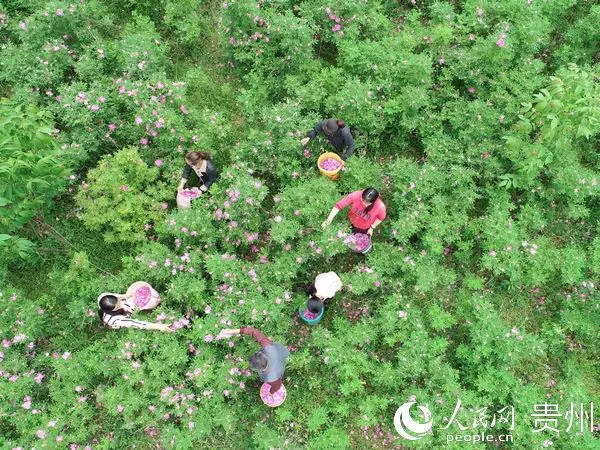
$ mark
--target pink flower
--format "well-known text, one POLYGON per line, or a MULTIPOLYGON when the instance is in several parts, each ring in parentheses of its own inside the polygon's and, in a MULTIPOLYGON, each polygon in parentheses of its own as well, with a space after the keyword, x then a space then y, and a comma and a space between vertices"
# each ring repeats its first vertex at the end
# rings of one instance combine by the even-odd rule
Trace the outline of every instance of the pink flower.
POLYGON ((204 341, 208 343, 208 342, 212 342, 214 340, 214 336, 211 334, 204 336, 204 341))
POLYGON ((136 125, 139 125, 143 123, 143 120, 141 116, 136 116, 135 121, 136 125))
POLYGON ((166 209, 168 208, 168 204, 164 202, 162 203, 161 204, 161 209, 166 209))
POLYGON ((341 25, 337 24, 335 24, 332 28, 332 32, 336 32, 340 30, 341 29, 341 25))
POLYGON ((123 412, 124 408, 120 403, 118 406, 117 404, 117 410, 119 414, 123 412))
POLYGON ((188 113, 188 112, 187 108, 183 105, 181 105, 180 108, 180 110, 182 113, 187 115, 188 113))
POLYGON ((165 122, 163 118, 159 119, 155 122, 155 127, 157 128, 161 128, 163 127, 165 122))
POLYGON ((468 92, 473 93, 477 92, 475 91, 477 90, 473 87, 469 87, 468 90, 468 92))
POLYGON ((34 378, 35 382, 39 384, 39 382, 40 384, 45 376, 45 375, 41 373, 37 373, 35 377, 34 378))
POLYGON ((475 34, 472 34, 472 33, 468 35, 469 42, 470 41, 472 41, 476 39, 476 38, 475 34))
POLYGON ((141 138, 140 140, 140 144, 144 146, 145 146, 149 143, 148 142, 147 138, 141 138))
POLYGON ((375 287, 380 287, 380 283, 379 281, 375 281, 374 283, 375 287))
POLYGON ((234 45, 236 41, 234 37, 232 35, 229 39, 229 41, 230 45, 234 45))
POLYGON ((95 112, 99 110, 100 108, 99 106, 94 104, 90 108, 92 112, 95 112))
POLYGON ((58 10, 57 8, 55 12, 56 16, 63 16, 64 14, 63 10, 59 8, 58 10))
POLYGON ((298 177, 299 175, 300 174, 296 171, 295 171, 293 172, 292 173, 292 178, 294 178, 294 179, 298 177))
POLYGON ((154 161, 155 166, 159 167, 163 165, 163 161, 159 159, 158 159, 154 161))
POLYGON ((36 431, 36 437, 38 437, 40 439, 45 439, 46 437, 46 432, 43 430, 40 429, 36 431))
POLYGON ((501 38, 500 39, 496 41, 496 45, 499 47, 504 47, 505 45, 505 40, 501 38))
POLYGON ((493 257, 496 256, 497 253, 493 250, 490 250, 488 254, 493 257))
POLYGON ((248 197, 247 199, 246 197, 246 202, 251 205, 253 204, 254 199, 252 197, 248 197))
POLYGON ((278 196, 274 196, 273 199, 274 203, 276 204, 280 203, 280 197, 278 196))
POLYGON ((499 123, 504 124, 505 122, 505 117, 504 115, 500 115, 498 119, 499 123))
POLYGON ((28 29, 26 22, 22 21, 20 22, 19 23, 19 28, 25 31, 28 29))
POLYGON ((404 311, 400 311, 399 310, 398 315, 401 318, 405 318, 407 317, 407 313, 404 311))
POLYGON ((129 187, 126 185, 121 185, 120 188, 121 191, 128 191, 129 187))
POLYGON ((29 410, 31 407, 31 398, 30 396, 26 396, 25 398, 24 396, 22 407, 25 409, 29 410))
POLYGON ((108 126, 109 131, 111 132, 115 131, 116 127, 117 126, 113 123, 110 123, 108 126))
POLYGON ((62 355, 62 359, 66 360, 71 358, 71 353, 69 352, 64 352, 62 355))
POLYGON ((228 390, 223 390, 223 394, 224 396, 228 396, 230 395, 230 391, 228 390))
POLYGON ((204 310, 205 314, 210 314, 212 311, 212 307, 209 305, 207 305, 204 310))
POLYGON ((295 217, 296 216, 299 216, 301 214, 300 210, 296 209, 294 212, 295 217))
POLYGON ((103 96, 102 96, 98 98, 98 102, 103 103, 107 102, 106 101, 106 98, 103 96))

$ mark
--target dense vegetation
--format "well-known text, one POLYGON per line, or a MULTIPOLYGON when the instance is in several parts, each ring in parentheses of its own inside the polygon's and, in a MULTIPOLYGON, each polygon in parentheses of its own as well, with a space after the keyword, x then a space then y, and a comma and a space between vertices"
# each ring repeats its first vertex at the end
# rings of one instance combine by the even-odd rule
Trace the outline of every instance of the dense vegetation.
POLYGON ((472 425, 474 411, 487 406, 489 415, 509 404, 515 408, 515 427, 497 423, 491 434, 513 433, 513 448, 596 449, 600 432, 567 430, 569 405, 600 403, 600 300, 597 286, 600 273, 599 200, 600 91, 599 82, 600 6, 589 0, 337 0, 240 0, 82 1, 0 0, 0 177, 0 447, 143 448, 338 448, 357 447, 464 448, 439 430, 461 399, 460 423, 472 425), (122 292, 135 280, 147 280, 162 294, 162 305, 150 315, 168 322, 188 315, 193 324, 172 334, 134 330, 108 330, 98 321, 96 299, 100 292, 122 292), (260 402, 257 377, 247 372, 247 358, 257 347, 250 339, 212 340, 222 327, 254 326, 290 347, 285 381, 289 398, 273 411, 260 402), (389 216, 376 232, 374 250, 366 256, 350 254, 339 236, 349 230, 341 214, 325 232, 319 227, 338 197, 369 185, 380 189, 389 216), (313 141, 304 155, 299 141, 317 120, 328 117, 341 117, 350 125, 358 147, 337 183, 320 176, 315 162, 326 141, 313 141), (187 150, 210 149, 222 177, 188 210, 176 210, 174 198, 187 150), (306 301, 303 289, 319 272, 337 270, 347 287, 332 302, 319 326, 309 328, 298 320, 296 309, 306 301), (391 422, 397 407, 411 399, 428 406, 434 416, 434 434, 413 442, 402 440, 391 422), (534 433, 533 406, 546 402, 560 405, 559 436, 549 430, 534 433))

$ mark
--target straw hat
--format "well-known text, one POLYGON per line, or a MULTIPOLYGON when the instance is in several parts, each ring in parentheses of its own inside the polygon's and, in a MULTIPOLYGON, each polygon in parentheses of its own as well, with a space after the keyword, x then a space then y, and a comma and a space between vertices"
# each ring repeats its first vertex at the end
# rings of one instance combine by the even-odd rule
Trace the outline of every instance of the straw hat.
POLYGON ((324 299, 332 298, 341 288, 343 284, 341 279, 335 272, 331 271, 326 273, 319 274, 316 278, 314 284, 316 291, 316 295, 324 299))

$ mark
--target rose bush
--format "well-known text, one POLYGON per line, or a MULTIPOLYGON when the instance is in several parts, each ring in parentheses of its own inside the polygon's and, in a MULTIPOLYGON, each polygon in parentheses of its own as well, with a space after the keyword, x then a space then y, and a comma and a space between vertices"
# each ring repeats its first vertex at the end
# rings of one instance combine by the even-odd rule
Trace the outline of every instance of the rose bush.
MULTIPOLYGON (((22 262, 0 255, 0 447, 5 448, 148 448, 450 448, 442 431, 460 398, 463 404, 455 419, 478 435, 502 406, 515 407, 515 426, 501 422, 487 432, 512 434, 521 448, 597 448, 597 432, 565 432, 568 407, 597 400, 599 238, 597 234, 598 160, 597 7, 590 2, 505 0, 427 1, 264 1, 70 2, 58 1, 0 2, 0 92, 14 104, 33 104, 54 116, 21 117, 2 105, 1 152, 21 145, 0 169, 21 168, 0 179, 7 204, 0 204, 0 233, 36 243, 39 255, 22 262), (105 328, 98 319, 96 298, 100 292, 124 292, 134 280, 146 280, 161 294, 161 305, 135 317, 175 325, 176 334, 105 328), (259 346, 242 337, 220 339, 220 329, 250 325, 288 346, 285 404, 272 411, 261 403, 259 379, 246 362, 259 346), (344 210, 325 231, 319 227, 339 197, 368 186, 377 187, 387 207, 387 219, 374 231, 372 251, 364 255, 351 252, 344 242, 351 230, 344 210), (357 148, 336 183, 320 175, 316 162, 321 152, 332 150, 322 136, 303 148, 299 141, 320 119, 344 118, 356 140, 357 148), (186 210, 175 209, 175 195, 187 151, 209 150, 221 177, 186 210), (335 270, 344 286, 327 304, 323 320, 312 328, 303 323, 296 312, 306 305, 305 287, 320 273, 335 270), (399 437, 392 422, 396 409, 409 400, 428 406, 434 419, 434 432, 413 443, 399 437), (533 406, 545 402, 560 405, 559 436, 548 430, 534 433, 533 406)), ((454 422, 447 431, 462 432, 454 422)))

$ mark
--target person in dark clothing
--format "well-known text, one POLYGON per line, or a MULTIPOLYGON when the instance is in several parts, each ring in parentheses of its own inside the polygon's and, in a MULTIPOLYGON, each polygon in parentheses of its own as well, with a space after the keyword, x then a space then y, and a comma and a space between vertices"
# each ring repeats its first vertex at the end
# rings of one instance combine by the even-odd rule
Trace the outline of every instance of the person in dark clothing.
POLYGON ((310 140, 315 138, 318 134, 322 132, 337 152, 344 150, 341 157, 344 162, 353 154, 355 147, 355 142, 350 132, 349 128, 343 120, 331 119, 327 119, 317 123, 314 127, 314 129, 307 133, 307 136, 300 141, 303 146, 307 145, 310 140))
POLYGON ((198 186, 202 192, 206 192, 217 178, 219 176, 218 172, 212 163, 210 153, 206 152, 188 152, 185 157, 186 163, 183 172, 182 178, 177 189, 179 193, 183 190, 190 177, 195 177, 190 184, 198 186))
POLYGON ((244 334, 253 337, 262 348, 252 355, 249 360, 251 369, 258 372, 261 381, 267 383, 271 386, 270 390, 270 394, 274 394, 280 389, 285 369, 285 361, 289 353, 288 349, 279 342, 274 342, 270 339, 266 337, 258 330, 252 327, 244 327, 237 329, 222 329, 217 338, 227 338, 235 335, 244 334))

